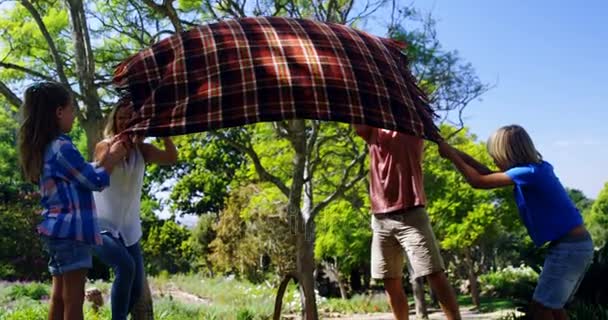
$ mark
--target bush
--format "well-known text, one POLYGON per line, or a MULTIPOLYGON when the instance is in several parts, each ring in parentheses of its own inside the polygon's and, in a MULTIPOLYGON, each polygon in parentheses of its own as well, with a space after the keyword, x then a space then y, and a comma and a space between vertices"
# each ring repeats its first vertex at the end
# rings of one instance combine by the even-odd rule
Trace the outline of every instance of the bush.
POLYGON ((28 284, 18 284, 11 287, 7 297, 12 300, 18 300, 22 298, 27 297, 34 300, 39 300, 50 295, 49 286, 39 283, 30 283, 28 284))
POLYGON ((47 257, 43 252, 41 242, 36 231, 36 227, 40 219, 38 204, 38 196, 34 194, 22 193, 17 193, 9 196, 5 195, 0 200, 0 234, 4 235, 0 240, 0 279, 7 280, 40 280, 48 277, 47 266, 47 257))
POLYGON ((571 320, 585 320, 589 319, 600 320, 608 320, 608 307, 598 304, 580 303, 576 303, 571 306, 568 311, 571 320))
POLYGON ((587 271, 583 280, 576 294, 576 298, 581 301, 592 304, 599 304, 608 305, 608 288, 605 283, 608 283, 608 245, 606 245, 595 252, 593 262, 587 271))
POLYGON ((523 265, 519 267, 509 267, 482 275, 479 278, 480 285, 482 294, 487 296, 518 299, 528 301, 530 299, 538 279, 538 273, 531 268, 523 265))

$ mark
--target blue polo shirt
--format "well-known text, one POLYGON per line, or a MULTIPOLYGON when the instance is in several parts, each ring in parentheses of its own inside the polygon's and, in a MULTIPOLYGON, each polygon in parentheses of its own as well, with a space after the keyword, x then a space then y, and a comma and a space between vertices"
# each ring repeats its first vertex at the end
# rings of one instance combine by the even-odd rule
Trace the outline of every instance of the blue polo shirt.
POLYGON ((514 167, 505 172, 513 181, 515 185, 514 190, 515 200, 517 204, 521 218, 536 246, 541 246, 547 242, 557 240, 579 225, 583 224, 582 216, 569 197, 565 189, 555 174, 552 165, 547 162, 543 162, 524 165, 514 167))

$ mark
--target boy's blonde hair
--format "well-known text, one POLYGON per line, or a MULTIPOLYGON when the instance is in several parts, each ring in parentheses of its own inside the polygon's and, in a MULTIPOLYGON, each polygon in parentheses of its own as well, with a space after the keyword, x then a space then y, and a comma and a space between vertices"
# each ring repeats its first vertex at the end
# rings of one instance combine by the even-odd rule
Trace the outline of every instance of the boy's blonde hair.
POLYGON ((531 138, 528 134, 521 126, 515 125, 508 125, 500 128, 491 136, 487 143, 488 152, 497 164, 505 168, 511 168, 520 165, 535 163, 540 163, 542 160, 542 156, 536 149, 531 138))

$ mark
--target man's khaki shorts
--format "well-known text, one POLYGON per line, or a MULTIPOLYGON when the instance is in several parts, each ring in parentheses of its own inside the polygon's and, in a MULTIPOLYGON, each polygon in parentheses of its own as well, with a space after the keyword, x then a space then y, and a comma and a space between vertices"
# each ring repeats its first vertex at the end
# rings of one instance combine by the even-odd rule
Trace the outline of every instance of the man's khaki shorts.
POLYGON ((371 276, 376 279, 384 279, 401 278, 404 263, 403 250, 405 249, 411 268, 410 276, 416 278, 429 275, 445 269, 444 263, 440 253, 438 245, 431 227, 429 218, 423 206, 387 214, 372 214, 372 223, 373 235, 371 251, 371 276))

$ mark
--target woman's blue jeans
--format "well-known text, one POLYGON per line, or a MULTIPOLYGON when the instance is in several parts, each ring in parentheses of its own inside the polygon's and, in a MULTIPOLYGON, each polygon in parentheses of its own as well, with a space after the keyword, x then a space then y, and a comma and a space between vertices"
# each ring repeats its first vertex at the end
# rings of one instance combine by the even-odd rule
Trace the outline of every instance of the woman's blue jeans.
POLYGON ((129 312, 139 298, 142 292, 144 272, 143 259, 140 246, 138 242, 131 246, 126 247, 121 239, 117 239, 108 233, 102 233, 103 244, 99 246, 94 246, 95 255, 100 258, 103 263, 112 268, 115 276, 111 292, 111 308, 113 320, 126 320, 129 312))

